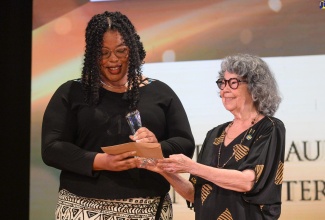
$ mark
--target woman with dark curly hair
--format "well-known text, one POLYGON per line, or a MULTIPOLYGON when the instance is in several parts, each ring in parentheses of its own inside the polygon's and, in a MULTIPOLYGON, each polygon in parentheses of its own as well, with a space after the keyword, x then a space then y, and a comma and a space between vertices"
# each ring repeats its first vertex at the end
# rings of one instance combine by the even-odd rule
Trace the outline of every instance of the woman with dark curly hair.
POLYGON ((119 12, 105 12, 93 16, 86 29, 86 46, 81 79, 69 81, 60 86, 51 99, 44 114, 42 132, 42 157, 45 164, 61 170, 58 202, 55 214, 57 219, 74 219, 78 220, 95 219, 172 219, 172 205, 169 195, 170 185, 162 176, 154 172, 137 168, 135 152, 128 152, 117 155, 110 155, 103 152, 101 147, 115 145, 133 141, 147 143, 160 143, 164 157, 168 157, 172 154, 184 154, 189 157, 193 157, 194 147, 194 141, 186 113, 179 99, 170 87, 160 81, 143 76, 141 69, 146 53, 138 35, 134 27, 127 17, 119 12), (140 112, 141 122, 134 132, 127 123, 126 115, 140 112))
POLYGON ((153 163, 141 166, 141 158, 138 166, 160 173, 169 181, 176 191, 188 201, 189 206, 194 207, 195 219, 200 220, 230 219, 237 220, 273 220, 279 218, 281 211, 281 193, 283 174, 285 142, 285 127, 281 120, 273 117, 281 100, 275 79, 268 66, 263 60, 258 57, 247 54, 241 54, 227 57, 222 63, 219 78, 216 82, 220 90, 220 94, 224 107, 235 117, 232 121, 219 125, 208 132, 196 162, 182 154, 172 155, 168 158, 159 160, 157 166, 153 163), (182 178, 176 173, 191 173, 189 181, 182 178))

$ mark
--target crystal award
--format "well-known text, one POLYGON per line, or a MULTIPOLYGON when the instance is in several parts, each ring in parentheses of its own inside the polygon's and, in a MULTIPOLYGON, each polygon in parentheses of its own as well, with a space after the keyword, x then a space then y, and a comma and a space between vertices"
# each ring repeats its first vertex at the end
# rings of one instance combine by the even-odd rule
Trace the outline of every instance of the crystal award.
POLYGON ((141 119, 140 114, 138 110, 136 110, 131 112, 126 115, 126 119, 131 129, 133 135, 136 131, 141 127, 142 127, 141 119))

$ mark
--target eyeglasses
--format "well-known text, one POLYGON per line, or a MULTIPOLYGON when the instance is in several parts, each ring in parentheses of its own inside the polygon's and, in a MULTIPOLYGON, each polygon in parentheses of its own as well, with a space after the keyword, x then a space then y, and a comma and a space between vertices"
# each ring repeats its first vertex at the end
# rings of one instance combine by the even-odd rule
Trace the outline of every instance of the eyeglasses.
MULTIPOLYGON (((120 46, 113 50, 113 52, 117 58, 126 58, 128 56, 129 52, 129 48, 126 46, 120 46)), ((111 50, 107 49, 103 49, 102 52, 102 58, 107 59, 111 56, 112 52, 111 50)))
POLYGON ((227 80, 223 79, 218 79, 216 82, 219 89, 222 90, 225 88, 227 83, 228 83, 229 87, 232 89, 237 89, 239 85, 239 83, 244 82, 242 83, 247 83, 247 81, 236 79, 238 78, 231 78, 227 80))

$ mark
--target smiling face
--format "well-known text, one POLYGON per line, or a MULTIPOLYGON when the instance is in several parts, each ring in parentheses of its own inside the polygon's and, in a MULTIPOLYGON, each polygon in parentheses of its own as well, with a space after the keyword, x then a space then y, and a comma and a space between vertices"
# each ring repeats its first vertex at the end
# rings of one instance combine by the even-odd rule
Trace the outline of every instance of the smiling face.
POLYGON ((127 81, 128 63, 129 58, 128 57, 128 48, 125 44, 119 32, 115 31, 107 31, 103 37, 103 41, 102 56, 100 60, 101 80, 106 84, 116 86, 124 85, 127 81))
MULTIPOLYGON (((227 83, 224 89, 220 91, 220 96, 221 96, 224 107, 229 111, 233 113, 246 111, 245 110, 245 109, 249 109, 254 108, 252 97, 248 89, 247 83, 240 82, 237 89, 231 89, 227 83)), ((238 75, 234 73, 230 73, 226 71, 224 75, 224 80, 228 80, 231 78, 236 78, 242 80, 238 75)))

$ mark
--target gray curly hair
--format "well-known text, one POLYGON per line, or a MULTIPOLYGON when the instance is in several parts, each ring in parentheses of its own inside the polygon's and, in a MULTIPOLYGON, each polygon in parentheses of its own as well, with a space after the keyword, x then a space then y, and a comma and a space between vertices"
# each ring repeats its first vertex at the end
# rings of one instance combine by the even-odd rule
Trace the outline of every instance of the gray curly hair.
POLYGON ((219 78, 224 80, 224 75, 226 71, 230 73, 235 73, 243 79, 247 81, 248 85, 248 89, 251 94, 255 106, 258 112, 264 115, 269 116, 273 116, 277 110, 281 101, 277 83, 275 79, 266 62, 260 58, 256 56, 248 54, 239 54, 235 55, 229 56, 224 59, 221 64, 221 69, 219 72, 219 78))

